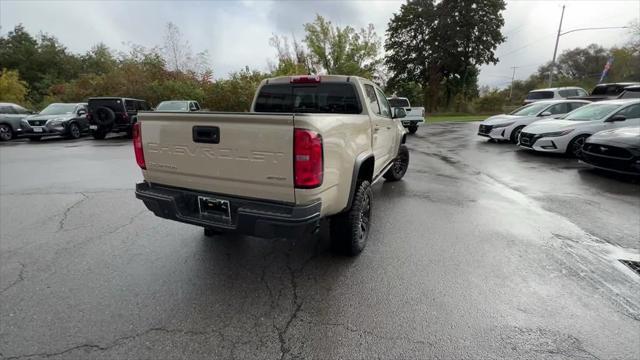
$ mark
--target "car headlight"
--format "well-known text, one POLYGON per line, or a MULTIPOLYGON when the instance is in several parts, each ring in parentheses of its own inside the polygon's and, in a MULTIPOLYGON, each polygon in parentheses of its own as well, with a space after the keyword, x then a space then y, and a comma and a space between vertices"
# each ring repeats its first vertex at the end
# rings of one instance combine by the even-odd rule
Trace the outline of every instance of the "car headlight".
POLYGON ((59 118, 55 119, 49 120, 47 124, 51 126, 57 126, 61 125, 64 121, 64 119, 62 118, 59 118))
POLYGON ((566 130, 554 132, 544 133, 538 135, 538 137, 557 137, 566 135, 575 130, 573 129, 566 129, 566 130))
POLYGON ((515 123, 515 120, 514 122, 510 122, 506 123, 498 124, 491 126, 494 128, 500 128, 507 127, 515 123))

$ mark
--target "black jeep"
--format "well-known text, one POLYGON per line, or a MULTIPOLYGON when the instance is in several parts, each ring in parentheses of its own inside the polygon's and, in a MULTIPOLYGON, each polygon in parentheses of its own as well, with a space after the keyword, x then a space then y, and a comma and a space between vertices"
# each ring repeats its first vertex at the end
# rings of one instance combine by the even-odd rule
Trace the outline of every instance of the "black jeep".
POLYGON ((129 137, 131 137, 132 126, 137 120, 138 111, 150 111, 151 109, 146 101, 137 99, 116 97, 96 97, 88 99, 88 116, 91 127, 93 131, 93 137, 96 139, 104 139, 109 132, 126 132, 129 137))

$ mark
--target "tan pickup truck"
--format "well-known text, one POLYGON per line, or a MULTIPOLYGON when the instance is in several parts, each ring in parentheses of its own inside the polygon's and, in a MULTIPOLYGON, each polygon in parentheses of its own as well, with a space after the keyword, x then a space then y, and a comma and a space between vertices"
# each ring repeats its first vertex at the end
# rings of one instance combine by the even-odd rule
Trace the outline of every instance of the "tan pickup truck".
POLYGON ((399 118, 407 115, 402 107, 392 110, 383 92, 372 81, 352 76, 288 76, 264 80, 259 87, 249 113, 198 112, 193 113, 151 112, 140 113, 134 128, 134 147, 137 162, 144 174, 144 182, 137 184, 136 195, 157 216, 204 227, 206 236, 229 231, 264 237, 288 237, 302 235, 318 230, 320 218, 330 217, 331 238, 336 247, 351 255, 359 254, 364 247, 370 230, 372 202, 371 185, 382 176, 388 181, 400 181, 407 169, 410 155, 404 144, 406 133, 399 118))

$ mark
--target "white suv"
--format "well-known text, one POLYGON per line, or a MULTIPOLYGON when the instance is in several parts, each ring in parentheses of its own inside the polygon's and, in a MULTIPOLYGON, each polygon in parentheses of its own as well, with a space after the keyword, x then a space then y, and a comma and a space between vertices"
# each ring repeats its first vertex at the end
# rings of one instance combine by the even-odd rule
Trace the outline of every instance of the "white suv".
POLYGON ((530 91, 524 101, 524 104, 528 104, 534 102, 542 100, 563 99, 570 97, 577 96, 589 96, 588 92, 582 88, 578 87, 560 87, 556 88, 551 88, 539 89, 530 91))

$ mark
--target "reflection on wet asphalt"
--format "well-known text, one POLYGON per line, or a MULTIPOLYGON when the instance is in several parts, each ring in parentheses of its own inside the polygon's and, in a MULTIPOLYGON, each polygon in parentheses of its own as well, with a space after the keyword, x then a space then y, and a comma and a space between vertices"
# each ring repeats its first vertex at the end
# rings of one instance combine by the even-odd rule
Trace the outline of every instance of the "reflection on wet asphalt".
POLYGON ((326 226, 314 237, 274 241, 240 236, 205 238, 199 228, 153 217, 133 195, 133 184, 141 179, 127 139, 4 143, 0 147, 0 359, 227 358, 257 359, 326 358, 368 359, 373 358, 536 358, 639 359, 640 277, 617 260, 640 257, 640 184, 627 179, 608 176, 561 156, 544 156, 517 149, 514 145, 489 143, 475 135, 477 124, 428 124, 407 140, 411 153, 411 168, 402 182, 375 184, 373 226, 368 246, 359 258, 346 258, 330 253, 326 226))

